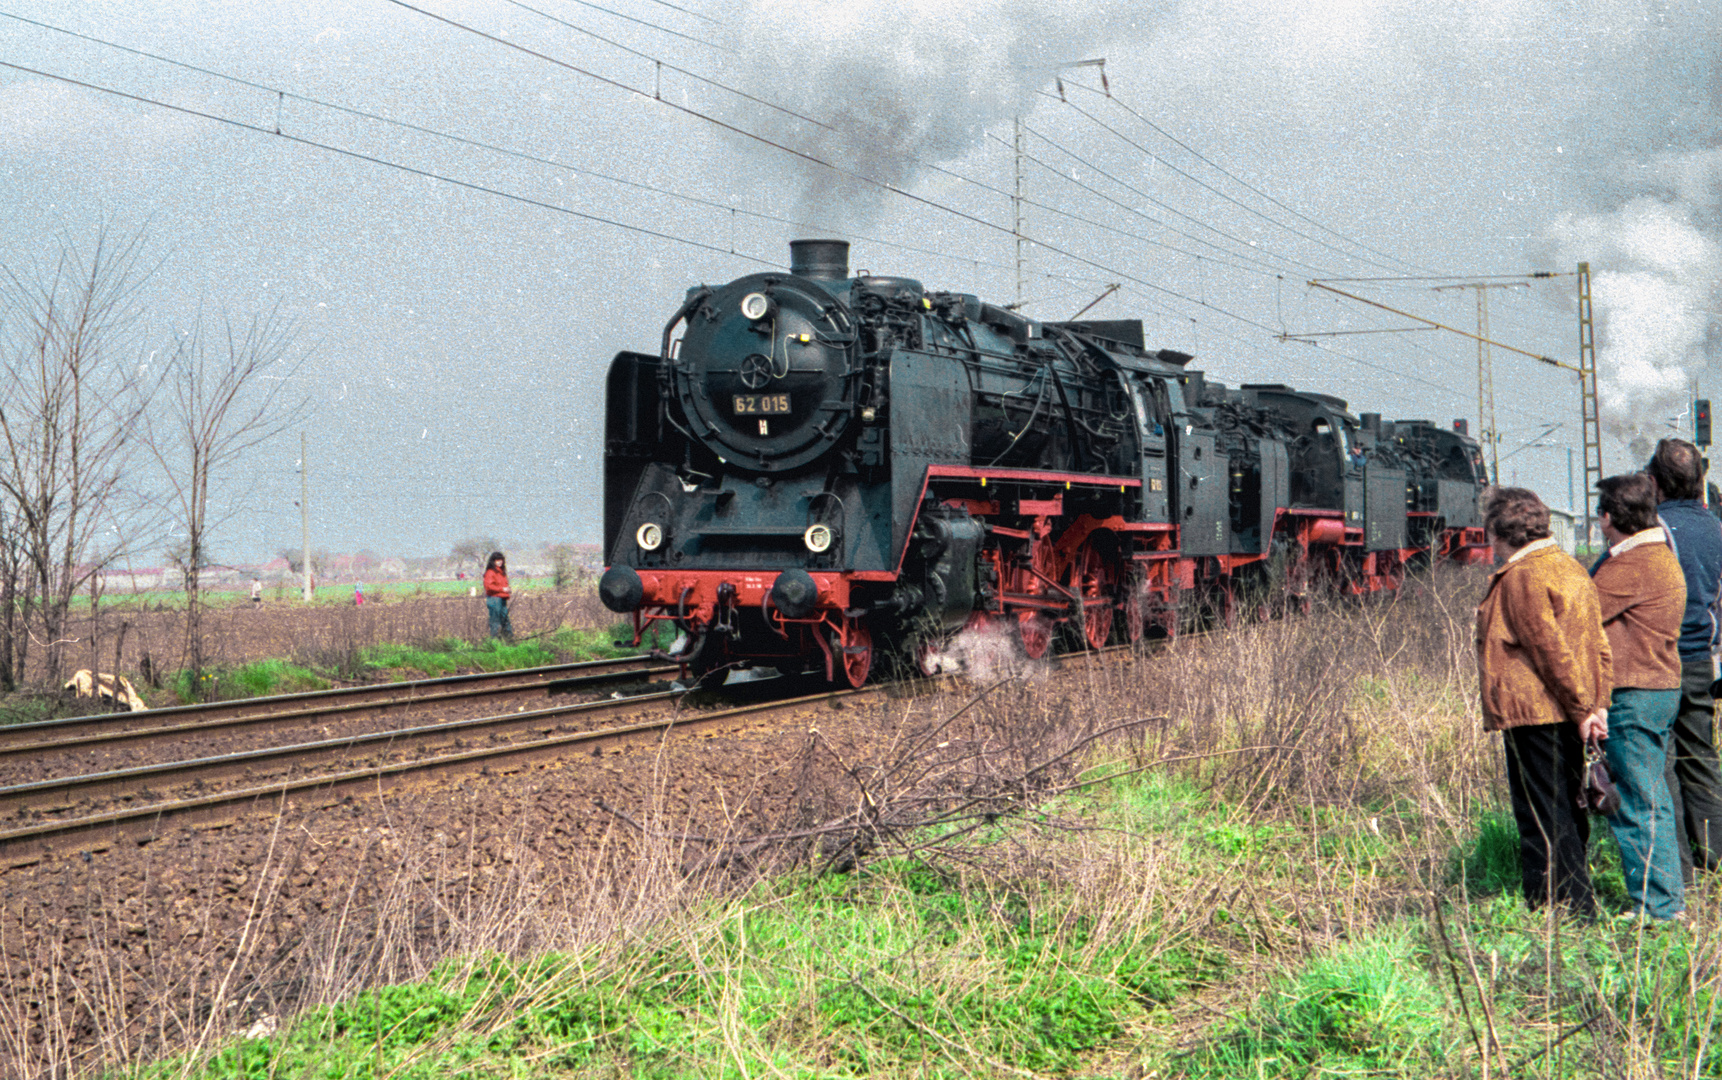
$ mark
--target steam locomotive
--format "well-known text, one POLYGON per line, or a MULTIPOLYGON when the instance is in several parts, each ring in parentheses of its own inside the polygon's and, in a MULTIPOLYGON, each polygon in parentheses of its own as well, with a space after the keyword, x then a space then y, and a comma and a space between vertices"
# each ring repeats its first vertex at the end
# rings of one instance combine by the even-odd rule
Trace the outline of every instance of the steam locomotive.
POLYGON ((922 660, 962 627, 1003 626, 1036 658, 1061 634, 1078 647, 1173 633, 1196 611, 1226 622, 1276 606, 1304 606, 1317 588, 1353 595, 1398 588, 1408 570, 1440 560, 1476 565, 1489 561, 1478 505, 1485 475, 1477 442, 1430 422, 1351 414, 1343 399, 1280 385, 1229 386, 1207 379, 1186 353, 1147 349, 1140 321, 1039 322, 967 294, 931 291, 908 277, 850 276, 845 241, 793 240, 790 269, 691 289, 666 326, 657 354, 620 352, 607 378, 603 603, 633 620, 636 645, 653 623, 674 623, 672 658, 700 677, 755 663, 859 687, 886 653, 922 660))

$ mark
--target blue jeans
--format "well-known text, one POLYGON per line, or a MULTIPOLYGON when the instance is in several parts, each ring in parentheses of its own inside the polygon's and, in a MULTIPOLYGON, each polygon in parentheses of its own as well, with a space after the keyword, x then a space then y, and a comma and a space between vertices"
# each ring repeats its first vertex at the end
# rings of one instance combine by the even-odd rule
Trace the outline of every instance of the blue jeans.
POLYGON ((486 597, 489 620, 489 633, 492 638, 502 637, 512 641, 513 632, 507 606, 507 599, 499 596, 486 597))
POLYGON ((1609 821, 1620 849, 1627 890, 1636 910, 1656 919, 1666 919, 1686 909, 1672 802, 1665 778, 1669 734, 1680 702, 1680 690, 1614 689, 1608 719, 1609 737, 1602 743, 1610 772, 1621 796, 1621 808, 1609 821))

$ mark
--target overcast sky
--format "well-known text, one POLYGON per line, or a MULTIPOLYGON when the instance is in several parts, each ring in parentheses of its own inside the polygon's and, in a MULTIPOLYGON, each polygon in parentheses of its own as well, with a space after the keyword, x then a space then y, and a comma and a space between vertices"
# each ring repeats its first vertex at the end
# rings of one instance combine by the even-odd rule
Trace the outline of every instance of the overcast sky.
MULTIPOLYGON (((0 0, 0 61, 189 110, 177 110, 0 67, 0 262, 27 267, 107 229, 143 235, 157 270, 144 295, 159 335, 205 312, 281 311, 303 344, 314 548, 438 555, 463 536, 489 533, 518 544, 600 539, 603 374, 617 350, 652 351, 685 288, 787 263, 788 239, 830 234, 853 240, 852 266, 1009 303, 1016 295, 1014 119, 1021 115, 1027 313, 1066 319, 1113 283, 1122 285, 1086 317, 1144 319, 1150 344, 1195 352, 1211 377, 1228 383, 1282 381, 1347 397, 1354 411, 1477 422, 1477 343, 1442 331, 1337 334, 1408 326, 1410 320, 1308 287, 1310 278, 1431 278, 1338 286, 1450 325, 1475 330, 1477 291, 1431 286, 1485 280, 1493 339, 1576 364, 1575 263, 1592 264, 1609 473, 1637 464, 1626 440, 1668 433, 1684 414, 1690 380, 1722 398, 1707 366, 1722 348, 1722 21, 1706 3, 1189 0, 1174 4, 611 0, 124 3, 0 0), (1508 279, 1535 270, 1564 274, 1526 288, 1508 279)), ((1580 441, 1577 379, 1529 357, 1493 353, 1502 475, 1566 506, 1568 450, 1580 441)), ((298 431, 256 451, 218 490, 238 511, 215 541, 219 556, 239 562, 298 545, 298 431)))

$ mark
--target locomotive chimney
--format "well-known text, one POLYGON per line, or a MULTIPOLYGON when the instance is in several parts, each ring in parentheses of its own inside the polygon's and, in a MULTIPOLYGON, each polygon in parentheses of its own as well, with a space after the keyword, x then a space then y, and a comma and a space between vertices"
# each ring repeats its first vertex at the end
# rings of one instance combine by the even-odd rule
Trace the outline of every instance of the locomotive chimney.
POLYGON ((848 258, 849 242, 840 240, 818 239, 805 239, 790 241, 791 262, 790 271, 795 275, 816 280, 842 280, 848 278, 848 258))
POLYGON ((1361 427, 1363 431, 1379 438, 1382 434, 1382 418, 1380 413, 1365 412, 1360 414, 1361 427))

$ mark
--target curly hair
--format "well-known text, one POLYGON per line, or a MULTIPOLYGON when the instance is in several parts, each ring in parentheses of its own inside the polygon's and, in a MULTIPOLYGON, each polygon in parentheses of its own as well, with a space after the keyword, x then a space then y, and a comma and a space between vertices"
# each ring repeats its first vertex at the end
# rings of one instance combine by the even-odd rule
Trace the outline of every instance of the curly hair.
POLYGON ((1486 497, 1484 509, 1485 525, 1488 535, 1516 549, 1532 542, 1552 535, 1549 509, 1534 492, 1524 488, 1498 487, 1490 490, 1486 497))
POLYGON ((1615 529, 1622 533, 1629 535, 1651 528, 1657 523, 1656 502, 1656 490, 1651 477, 1643 473, 1632 473, 1604 478, 1598 482, 1599 497, 1599 512, 1608 514, 1615 529))
POLYGON ((1698 448, 1691 442, 1673 438, 1662 438, 1645 470, 1655 482, 1666 500, 1703 499, 1705 462, 1698 448))

